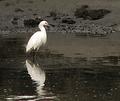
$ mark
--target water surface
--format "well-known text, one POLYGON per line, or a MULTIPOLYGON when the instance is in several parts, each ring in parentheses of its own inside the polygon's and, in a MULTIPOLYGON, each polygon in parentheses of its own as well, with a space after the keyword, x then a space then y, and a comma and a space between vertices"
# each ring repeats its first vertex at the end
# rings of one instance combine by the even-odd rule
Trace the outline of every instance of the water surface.
POLYGON ((48 33, 48 42, 46 46, 40 50, 37 57, 33 61, 32 57, 26 60, 25 53, 25 45, 30 35, 21 33, 12 33, 12 36, 0 34, 0 51, 1 49, 0 56, 0 100, 3 101, 44 101, 42 100, 49 101, 119 101, 120 97, 119 98, 120 90, 120 62, 119 49, 120 51, 119 44, 120 44, 119 37, 120 37, 118 33, 116 33, 110 36, 101 38, 95 37, 96 38, 88 37, 79 37, 74 34, 50 33, 48 33))

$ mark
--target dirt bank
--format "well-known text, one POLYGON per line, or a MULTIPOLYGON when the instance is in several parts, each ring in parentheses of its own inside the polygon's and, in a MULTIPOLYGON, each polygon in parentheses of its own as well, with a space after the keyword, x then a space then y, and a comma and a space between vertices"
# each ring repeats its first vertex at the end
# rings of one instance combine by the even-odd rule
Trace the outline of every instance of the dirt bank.
POLYGON ((51 2, 47 0, 38 1, 30 0, 21 0, 23 1, 14 0, 8 1, 10 0, 1 0, 0 3, 0 14, 1 12, 0 19, 0 24, 1 22, 0 28, 1 32, 7 31, 14 32, 14 31, 21 32, 31 32, 35 30, 37 30, 37 26, 40 21, 43 20, 47 20, 51 26, 48 30, 50 32, 55 32, 74 33, 78 33, 78 35, 82 35, 99 36, 105 36, 116 31, 119 31, 120 27, 119 29, 120 14, 118 14, 120 8, 118 4, 120 3, 119 1, 113 1, 111 0, 108 2, 104 0, 100 1, 94 0, 95 1, 91 2, 88 0, 83 1, 81 0, 80 1, 76 0, 70 0, 69 3, 66 1, 55 0, 51 2))

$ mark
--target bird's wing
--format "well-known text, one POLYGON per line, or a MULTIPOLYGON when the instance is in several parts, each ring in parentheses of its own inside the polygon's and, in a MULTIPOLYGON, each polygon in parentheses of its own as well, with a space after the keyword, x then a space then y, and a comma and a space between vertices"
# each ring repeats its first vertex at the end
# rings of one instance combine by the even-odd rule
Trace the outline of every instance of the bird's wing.
POLYGON ((40 43, 41 40, 38 38, 40 37, 40 33, 38 32, 36 32, 36 33, 32 35, 32 36, 28 42, 27 46, 26 47, 26 52, 28 52, 35 48, 35 46, 36 48, 39 43, 37 43, 38 39, 40 43))

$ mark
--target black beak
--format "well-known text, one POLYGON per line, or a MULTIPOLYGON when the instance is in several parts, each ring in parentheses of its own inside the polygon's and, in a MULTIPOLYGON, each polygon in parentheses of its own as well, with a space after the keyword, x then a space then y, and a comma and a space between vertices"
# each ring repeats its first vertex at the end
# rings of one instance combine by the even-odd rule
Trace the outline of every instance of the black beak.
POLYGON ((50 25, 49 24, 45 26, 47 27, 45 28, 50 29, 50 25))

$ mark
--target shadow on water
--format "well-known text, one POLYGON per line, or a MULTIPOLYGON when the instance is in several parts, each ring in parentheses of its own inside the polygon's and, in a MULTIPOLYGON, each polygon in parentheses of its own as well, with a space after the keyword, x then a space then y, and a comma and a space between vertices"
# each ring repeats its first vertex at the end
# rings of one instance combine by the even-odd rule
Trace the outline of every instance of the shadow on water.
MULTIPOLYGON (((35 60, 34 63, 30 58, 26 60, 24 50, 24 45, 26 38, 21 38, 21 39, 16 37, 8 38, 4 37, 6 38, 0 38, 0 51, 1 49, 0 58, 0 100, 5 101, 31 101, 29 100, 37 101, 41 101, 45 100, 50 101, 119 101, 120 97, 119 98, 120 88, 120 56, 118 55, 109 55, 98 57, 89 57, 81 55, 82 54, 75 51, 75 53, 74 51, 75 56, 69 56, 64 54, 60 51, 56 50, 54 50, 54 46, 52 43, 54 43, 55 42, 51 42, 52 49, 51 48, 51 47, 47 47, 36 54, 38 54, 38 55, 35 60)), ((69 46, 72 43, 68 44, 67 41, 65 44, 69 46)), ((56 45, 56 49, 59 48, 56 45)), ((62 40, 64 41, 62 37, 61 42, 62 40)), ((61 40, 59 39, 58 43, 61 40)), ((69 37, 68 39, 65 40, 69 40, 69 37)))

